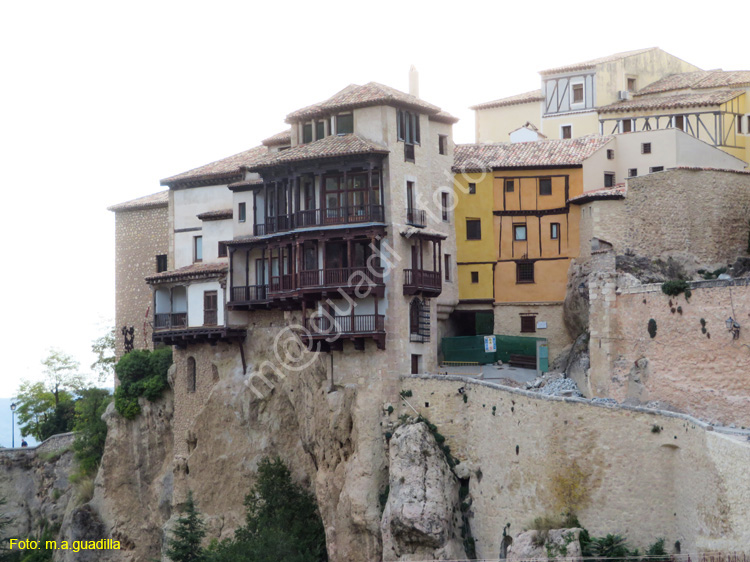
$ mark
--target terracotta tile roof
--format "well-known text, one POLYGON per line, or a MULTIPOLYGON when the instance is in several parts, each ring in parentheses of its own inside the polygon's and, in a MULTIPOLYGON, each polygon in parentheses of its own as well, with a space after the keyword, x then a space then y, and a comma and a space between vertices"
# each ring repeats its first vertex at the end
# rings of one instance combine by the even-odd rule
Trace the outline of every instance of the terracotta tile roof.
POLYGON ((135 199, 107 207, 107 210, 115 212, 139 210, 148 208, 166 206, 168 205, 168 189, 160 192, 135 199))
POLYGON ((231 240, 224 242, 229 246, 246 244, 251 243, 258 241, 264 240, 267 238, 251 235, 245 236, 238 236, 231 240))
POLYGON ((626 197, 627 193, 627 189, 626 184, 622 183, 610 188, 602 188, 586 192, 581 195, 568 199, 568 203, 581 204, 596 200, 617 199, 622 199, 626 197))
POLYGON ((578 165, 612 140, 612 136, 591 135, 575 139, 553 140, 544 140, 520 143, 502 143, 457 145, 454 154, 453 171, 457 173, 487 171, 500 168, 531 167, 578 165))
POLYGON ((408 226, 403 230, 400 231, 401 236, 407 238, 412 238, 412 237, 438 240, 443 240, 447 239, 447 235, 439 231, 427 228, 421 228, 408 226))
POLYGON ((226 179, 230 179, 235 176, 241 173, 241 167, 251 165, 267 154, 269 149, 265 146, 259 146, 234 155, 205 165, 174 176, 169 177, 161 180, 161 185, 173 186, 185 182, 195 182, 226 179))
POLYGON ((364 154, 386 154, 390 151, 386 148, 353 134, 345 135, 332 135, 308 144, 299 145, 283 151, 268 154, 246 169, 252 171, 283 164, 309 160, 364 154))
POLYGON ((375 82, 370 82, 364 85, 351 84, 325 101, 302 108, 287 115, 286 120, 289 123, 318 116, 326 115, 332 112, 376 105, 387 105, 399 107, 404 107, 430 114, 436 114, 440 112, 440 108, 411 95, 375 82))
POLYGON ((157 283, 164 283, 182 280, 213 278, 219 276, 225 275, 228 269, 227 264, 213 263, 197 263, 174 270, 158 273, 145 278, 146 282, 150 284, 157 283))
POLYGON ((447 112, 441 110, 441 111, 435 114, 428 115, 428 120, 435 121, 450 124, 456 124, 460 119, 452 115, 447 112))
POLYGON ((291 128, 263 140, 262 144, 266 146, 275 146, 289 144, 291 143, 291 128))
POLYGON ((593 68, 600 64, 603 64, 617 61, 632 56, 642 54, 659 48, 657 47, 648 48, 623 52, 582 62, 540 71, 541 75, 555 74, 593 68))
POLYGON ((486 109, 505 106, 515 105, 540 101, 544 100, 541 89, 538 89, 520 94, 488 102, 478 104, 470 107, 473 110, 486 109))
POLYGON ((722 104, 744 93, 744 90, 722 90, 714 91, 676 94, 667 96, 641 96, 636 99, 618 102, 598 108, 600 112, 622 112, 640 110, 651 110, 685 108, 700 106, 713 106, 722 104))
POLYGON ((229 219, 233 217, 233 209, 225 209, 221 210, 210 211, 198 214, 197 218, 203 221, 213 221, 229 219))
POLYGON ((732 71, 711 70, 707 71, 698 71, 671 75, 661 79, 643 88, 633 95, 635 97, 651 94, 684 89, 701 89, 725 87, 750 86, 750 71, 732 71))
POLYGON ((733 173, 744 174, 750 174, 750 170, 741 170, 724 168, 704 167, 678 166, 670 169, 688 170, 695 171, 712 171, 733 173))
POLYGON ((232 183, 227 186, 231 191, 238 190, 242 191, 245 188, 251 188, 256 186, 260 186, 264 183, 262 179, 251 179, 249 180, 240 181, 232 183))

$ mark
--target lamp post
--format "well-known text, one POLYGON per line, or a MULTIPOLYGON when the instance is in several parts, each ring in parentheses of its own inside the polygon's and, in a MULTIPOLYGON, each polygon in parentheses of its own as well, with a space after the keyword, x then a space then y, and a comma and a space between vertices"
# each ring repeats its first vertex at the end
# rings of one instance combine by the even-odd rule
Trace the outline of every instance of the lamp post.
POLYGON ((10 407, 12 414, 12 448, 14 448, 15 447, 14 442, 15 433, 14 426, 14 420, 16 405, 15 403, 11 403, 10 407))

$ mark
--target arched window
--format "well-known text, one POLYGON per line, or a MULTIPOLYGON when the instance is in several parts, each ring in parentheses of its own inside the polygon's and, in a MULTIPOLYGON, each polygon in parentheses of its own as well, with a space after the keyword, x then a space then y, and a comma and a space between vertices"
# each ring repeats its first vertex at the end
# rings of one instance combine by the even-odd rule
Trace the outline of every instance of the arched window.
POLYGON ((196 389, 196 360, 192 357, 187 358, 187 391, 193 393, 196 389))

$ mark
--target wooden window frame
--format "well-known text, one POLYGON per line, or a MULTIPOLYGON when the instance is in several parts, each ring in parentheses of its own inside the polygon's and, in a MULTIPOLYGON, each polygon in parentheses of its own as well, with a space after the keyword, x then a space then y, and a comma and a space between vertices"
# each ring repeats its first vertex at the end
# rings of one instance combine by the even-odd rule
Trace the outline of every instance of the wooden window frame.
POLYGON ((539 178, 539 196, 552 196, 552 178, 539 178), (549 188, 543 190, 543 183, 549 188))
POLYGON ((572 139, 572 126, 573 125, 570 124, 566 125, 561 125, 560 128, 560 138, 563 139, 572 139))
POLYGON ((477 271, 471 271, 470 274, 470 279, 472 284, 478 284, 479 282, 479 272, 477 271))
POLYGON ((585 104, 585 87, 583 82, 571 84, 571 106, 574 105, 585 104), (580 92, 580 99, 578 99, 577 93, 580 92))
POLYGON ((633 132, 634 130, 634 123, 633 119, 627 118, 629 119, 622 119, 621 122, 621 133, 626 133, 633 132))
POLYGON ((228 248, 226 243, 224 242, 218 242, 218 250, 217 255, 219 258, 228 256, 228 248))
POLYGON ((528 229, 527 224, 523 223, 524 224, 513 224, 513 238, 514 242, 524 242, 528 241, 528 229), (518 234, 523 228, 523 238, 519 238, 518 234))
POLYGON ((313 142, 314 139, 313 134, 314 131, 312 122, 308 123, 304 123, 302 129, 302 144, 307 144, 313 142))
POLYGON ((340 114, 336 116, 336 134, 339 135, 352 134, 354 131, 354 123, 353 112, 349 112, 351 113, 346 113, 340 114), (351 117, 351 131, 342 131, 341 123, 340 122, 342 118, 351 117))
POLYGON ((319 140, 325 137, 325 121, 319 120, 315 122, 315 140, 319 140))
POLYGON ((168 259, 167 254, 160 254, 155 256, 156 258, 156 272, 159 273, 164 272, 168 270, 168 259))
POLYGON ((468 185, 468 194, 476 194, 476 183, 474 182, 469 182, 468 185))
POLYGON ((447 282, 451 282, 451 277, 450 273, 451 269, 451 255, 449 254, 444 254, 444 271, 445 281, 447 282))
POLYGON ((615 158, 615 153, 614 149, 607 149, 607 159, 610 160, 614 160, 615 158))
POLYGON ((521 324, 521 333, 536 333, 536 315, 526 314, 520 314, 521 324))
POLYGON ((652 152, 652 143, 650 142, 643 142, 645 143, 641 143, 641 153, 644 154, 651 154, 652 152))
POLYGON ((506 179, 504 182, 504 189, 506 193, 510 193, 514 192, 515 188, 515 180, 511 179, 506 179))
POLYGON ((673 117, 673 127, 682 131, 686 130, 685 129, 685 115, 676 115, 674 116, 673 117))
POLYGON ((441 206, 442 222, 450 222, 449 216, 448 205, 448 193, 442 190, 441 195, 441 206))
POLYGON ((244 202, 239 202, 238 205, 238 222, 242 223, 246 222, 247 215, 246 214, 246 203, 244 202))
POLYGON ((466 240, 481 240, 481 219, 477 218, 466 218, 466 240), (473 231, 475 224, 478 231, 477 233, 473 231), (470 234, 478 234, 478 236, 470 236, 470 234), (472 226, 472 229, 470 229, 470 222, 472 226))
POLYGON ((627 87, 627 91, 631 92, 635 92, 637 88, 637 79, 633 77, 627 77, 626 81, 627 87))
POLYGON ((560 236, 560 223, 552 222, 554 223, 550 223, 550 238, 553 240, 558 240, 560 236))
POLYGON ((616 182, 616 177, 614 172, 605 172, 604 175, 604 187, 607 188, 614 187, 616 182))
POLYGON ((448 135, 438 135, 438 147, 440 155, 448 155, 448 135))
POLYGON ((535 283, 535 261, 516 261, 516 284, 531 284, 535 283))
POLYGON ((193 263, 199 263, 203 261, 203 239, 202 235, 198 235, 193 237, 193 263))
POLYGON ((628 176, 629 178, 636 177, 638 174, 638 169, 636 168, 632 168, 628 169, 628 176))
POLYGON ((655 166, 649 168, 649 173, 654 173, 664 171, 664 166, 655 166))

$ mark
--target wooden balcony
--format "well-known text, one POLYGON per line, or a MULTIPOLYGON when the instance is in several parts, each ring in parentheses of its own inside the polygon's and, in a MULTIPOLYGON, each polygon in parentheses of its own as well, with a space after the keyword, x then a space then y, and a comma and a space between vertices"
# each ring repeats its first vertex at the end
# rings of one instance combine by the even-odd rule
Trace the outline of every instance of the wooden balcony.
POLYGON ((324 350, 339 348, 345 340, 353 340, 359 349, 364 349, 364 338, 374 338, 379 349, 385 349, 385 315, 363 314, 361 315, 333 315, 314 316, 304 320, 304 330, 301 335, 302 341, 312 348, 317 341, 323 343, 324 350))
POLYGON ((384 209, 382 205, 356 205, 352 206, 305 210, 283 215, 268 217, 265 222, 254 225, 254 236, 263 236, 303 228, 327 226, 345 224, 353 224, 371 222, 384 222, 384 209))
POLYGON ((440 295, 442 291, 442 278, 440 271, 430 271, 419 269, 404 269, 404 285, 403 289, 404 295, 412 295, 420 293, 428 297, 436 297, 440 295))
POLYGON ((158 313, 154 315, 154 330, 160 330, 181 329, 187 327, 187 313, 158 313))
POLYGON ((242 309, 269 308, 270 300, 268 293, 268 285, 264 284, 260 285, 234 286, 231 291, 229 307, 233 309, 242 309))

